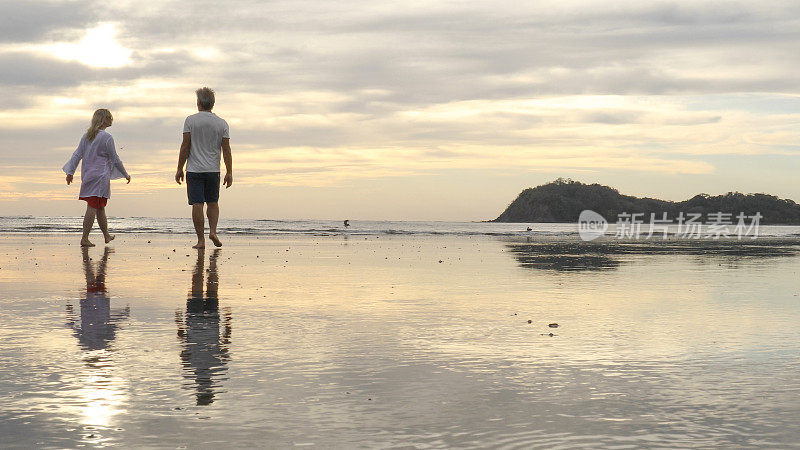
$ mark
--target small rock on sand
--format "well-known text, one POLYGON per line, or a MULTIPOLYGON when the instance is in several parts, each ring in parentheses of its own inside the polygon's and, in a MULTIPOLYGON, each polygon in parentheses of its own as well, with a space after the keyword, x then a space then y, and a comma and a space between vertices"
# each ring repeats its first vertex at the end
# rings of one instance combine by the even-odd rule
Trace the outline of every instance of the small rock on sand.
POLYGON ((556 328, 560 326, 556 323, 550 323, 548 326, 551 328, 556 328))

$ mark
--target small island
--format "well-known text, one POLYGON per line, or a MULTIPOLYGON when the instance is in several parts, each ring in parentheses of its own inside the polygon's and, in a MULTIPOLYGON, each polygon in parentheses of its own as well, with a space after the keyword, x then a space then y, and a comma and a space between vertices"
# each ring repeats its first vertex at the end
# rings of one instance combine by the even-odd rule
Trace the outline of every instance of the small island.
POLYGON ((595 211, 610 221, 616 221, 617 216, 622 213, 643 213, 645 218, 649 218, 652 212, 659 218, 665 212, 669 218, 677 217, 679 213, 690 214, 700 213, 705 221, 710 213, 731 213, 734 217, 741 212, 750 216, 761 213, 760 223, 778 225, 800 225, 800 205, 790 199, 781 199, 775 196, 766 194, 745 194, 734 192, 713 196, 706 194, 699 194, 685 201, 676 202, 624 195, 611 187, 598 184, 586 184, 569 179, 559 178, 553 182, 524 190, 517 197, 493 222, 528 223, 544 222, 549 223, 576 223, 582 210, 595 211))

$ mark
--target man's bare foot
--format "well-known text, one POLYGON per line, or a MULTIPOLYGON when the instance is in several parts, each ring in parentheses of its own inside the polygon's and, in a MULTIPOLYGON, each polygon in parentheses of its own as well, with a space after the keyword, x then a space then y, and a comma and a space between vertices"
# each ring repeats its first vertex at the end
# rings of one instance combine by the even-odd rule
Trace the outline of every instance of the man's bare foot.
POLYGON ((115 239, 115 235, 109 235, 105 237, 105 243, 107 244, 109 243, 115 239))
POLYGON ((218 238, 216 234, 209 234, 209 239, 213 242, 216 247, 221 247, 222 245, 222 243, 218 238))
POLYGON ((192 247, 192 248, 197 249, 203 249, 205 248, 205 244, 203 242, 199 242, 193 246, 192 247))
POLYGON ((84 247, 93 247, 96 245, 92 243, 87 239, 82 239, 80 243, 81 246, 84 247))

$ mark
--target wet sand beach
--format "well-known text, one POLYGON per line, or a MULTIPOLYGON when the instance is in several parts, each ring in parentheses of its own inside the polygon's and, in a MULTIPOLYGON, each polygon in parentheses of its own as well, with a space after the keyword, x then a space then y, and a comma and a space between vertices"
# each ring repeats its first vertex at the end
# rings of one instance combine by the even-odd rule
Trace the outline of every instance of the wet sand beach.
POLYGON ((0 237, 0 328, 0 445, 12 447, 207 447, 224 444, 232 447, 415 448, 651 447, 789 447, 800 441, 800 377, 800 248, 795 238, 753 242, 583 243, 576 239, 475 236, 225 236, 223 249, 191 250, 191 235, 119 234, 113 245, 82 250, 73 235, 12 235, 0 237))

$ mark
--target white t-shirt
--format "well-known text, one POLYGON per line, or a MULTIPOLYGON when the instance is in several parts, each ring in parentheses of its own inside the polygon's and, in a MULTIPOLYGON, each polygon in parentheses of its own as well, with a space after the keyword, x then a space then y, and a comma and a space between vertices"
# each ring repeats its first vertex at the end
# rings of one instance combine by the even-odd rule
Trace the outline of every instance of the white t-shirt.
POLYGON ((227 122, 210 111, 201 111, 187 117, 184 124, 183 133, 190 132, 191 144, 186 168, 187 172, 220 172, 220 159, 222 139, 229 138, 229 128, 227 122))

